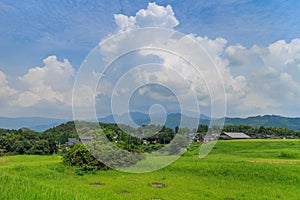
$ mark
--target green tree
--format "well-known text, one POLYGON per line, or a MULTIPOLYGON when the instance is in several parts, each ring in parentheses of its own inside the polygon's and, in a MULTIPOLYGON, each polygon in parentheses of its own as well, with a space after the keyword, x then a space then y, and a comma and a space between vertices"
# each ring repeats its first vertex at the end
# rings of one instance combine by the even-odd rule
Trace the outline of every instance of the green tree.
POLYGON ((19 140, 15 142, 13 146, 14 152, 17 152, 19 154, 24 154, 31 153, 29 152, 31 147, 32 147, 32 145, 28 140, 24 139, 23 140, 19 140))
POLYGON ((161 130, 159 132, 152 136, 148 138, 146 138, 150 141, 155 141, 155 140, 160 143, 163 144, 169 144, 171 140, 172 140, 175 135, 175 132, 170 128, 166 128, 164 125, 161 130))
POLYGON ((179 126, 176 126, 175 129, 175 133, 178 133, 179 129, 179 126))
POLYGON ((209 126, 205 125, 200 124, 198 127, 197 131, 198 133, 202 133, 202 134, 207 132, 208 131, 208 127, 209 126))
POLYGON ((63 163, 70 166, 78 166, 82 168, 87 171, 88 170, 97 169, 108 169, 108 167, 99 161, 94 158, 86 148, 83 144, 77 143, 67 149, 67 150, 63 156, 63 163))
POLYGON ((31 155, 32 154, 41 155, 50 155, 50 146, 48 141, 46 140, 40 140, 38 141, 34 144, 30 150, 31 155))

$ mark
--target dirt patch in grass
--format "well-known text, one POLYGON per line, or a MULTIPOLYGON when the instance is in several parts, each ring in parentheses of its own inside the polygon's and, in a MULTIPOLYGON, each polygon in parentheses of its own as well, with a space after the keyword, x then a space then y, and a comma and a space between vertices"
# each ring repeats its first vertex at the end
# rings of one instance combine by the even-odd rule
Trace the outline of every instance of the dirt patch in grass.
POLYGON ((167 185, 163 183, 154 182, 153 181, 152 186, 158 188, 163 188, 167 186, 167 185))
POLYGON ((248 162, 263 163, 268 163, 283 164, 300 164, 300 160, 292 160, 276 159, 252 159, 247 161, 250 161, 248 162))
POLYGON ((122 190, 118 193, 123 194, 130 194, 131 192, 126 190, 122 190))
POLYGON ((92 183, 94 184, 89 184, 93 187, 100 187, 105 185, 101 183, 92 183))

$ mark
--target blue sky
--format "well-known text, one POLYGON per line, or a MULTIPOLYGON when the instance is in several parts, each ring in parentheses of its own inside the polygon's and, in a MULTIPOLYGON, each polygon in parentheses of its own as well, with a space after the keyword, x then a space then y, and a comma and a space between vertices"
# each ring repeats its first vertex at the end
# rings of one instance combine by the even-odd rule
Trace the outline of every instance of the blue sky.
MULTIPOLYGON (((258 1, 222 0, 204 1, 200 0, 174 1, 155 1, 157 5, 164 7, 170 5, 179 24, 171 28, 184 34, 191 34, 213 41, 218 37, 227 41, 222 47, 222 51, 218 56, 226 61, 226 66, 234 82, 244 80, 248 91, 254 92, 248 98, 244 106, 248 105, 249 109, 238 110, 239 105, 228 105, 229 115, 236 116, 246 116, 254 114, 279 114, 291 116, 300 116, 300 108, 293 99, 298 97, 299 76, 295 75, 298 71, 299 56, 297 52, 298 42, 291 42, 295 39, 300 38, 300 2, 296 0, 286 1, 272 0, 258 1), (264 78, 269 71, 269 67, 276 69, 278 80, 286 81, 294 87, 289 89, 291 97, 287 100, 283 98, 271 103, 277 107, 266 105, 260 108, 254 107, 248 100, 255 101, 253 96, 261 94, 254 89, 259 87, 253 83, 264 78), (276 65, 272 66, 271 56, 274 56, 268 47, 272 44, 276 44, 283 39, 293 52, 287 50, 287 54, 282 63, 291 63, 287 68, 279 69, 276 65), (250 57, 265 62, 261 66, 253 61, 249 61, 250 57), (262 58, 267 50, 271 53, 262 58), (259 70, 263 70, 262 74, 255 74, 259 70), (251 48, 256 45, 260 50, 251 48), (285 106, 280 108, 285 101, 285 106), (252 64, 259 67, 251 67, 252 64), (249 74, 254 74, 252 78, 249 74)), ((10 1, 1 0, 0 5, 0 70, 2 74, 2 84, 9 97, 3 94, 0 100, 0 106, 7 108, 2 111, 1 116, 45 115, 48 106, 53 110, 62 110, 63 102, 56 104, 47 104, 49 99, 40 96, 36 104, 28 103, 22 106, 17 103, 11 104, 5 101, 20 99, 20 94, 27 95, 26 90, 31 91, 30 95, 36 95, 34 87, 31 83, 26 87, 22 81, 33 67, 40 67, 46 69, 45 59, 49 56, 57 56, 48 63, 64 63, 63 59, 67 59, 68 63, 63 64, 69 72, 73 70, 75 75, 84 59, 94 47, 96 47, 103 38, 118 32, 118 27, 115 21, 114 14, 121 14, 128 16, 135 16, 138 11, 147 8, 148 1, 27 1, 10 1)), ((276 93, 270 91, 267 96, 264 91, 261 95, 266 97, 258 101, 265 101, 274 100, 276 93)), ((62 112, 58 112, 61 117, 71 117, 71 108, 62 112)), ((266 90, 272 88, 286 89, 284 85, 273 85, 266 86, 266 90)), ((53 89, 55 84, 49 82, 49 86, 53 89)), ((54 112, 49 116, 57 117, 54 112)))
MULTIPOLYGON (((121 13, 131 16, 138 10, 147 6, 148 1, 26 1, 1 1, 0 4, 0 37, 1 50, 0 48, 1 69, 12 74, 24 73, 28 68, 41 64, 43 58, 49 55, 55 54, 59 57, 69 59, 75 67, 78 67, 91 49, 97 45, 101 38, 115 31, 116 26, 113 19, 114 13, 121 13)), ((227 39, 229 44, 234 44, 238 43, 247 46, 251 46, 254 44, 265 46, 279 39, 284 39, 287 41, 299 37, 300 31, 299 21, 300 15, 300 2, 296 0, 292 1, 280 1, 276 0, 256 1, 207 1, 196 0, 192 1, 156 1, 160 5, 164 5, 171 4, 175 14, 181 24, 175 29, 184 33, 194 33, 211 38, 222 37, 227 39)))

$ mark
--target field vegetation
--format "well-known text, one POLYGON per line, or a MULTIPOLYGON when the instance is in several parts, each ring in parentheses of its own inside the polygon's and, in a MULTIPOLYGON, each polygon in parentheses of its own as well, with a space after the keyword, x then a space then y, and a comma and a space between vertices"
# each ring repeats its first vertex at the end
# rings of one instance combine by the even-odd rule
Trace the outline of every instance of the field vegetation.
MULTIPOLYGON (((286 140, 254 139, 252 140, 241 140, 219 141, 211 153, 203 159, 198 158, 200 143, 193 143, 187 152, 175 162, 166 168, 150 173, 137 174, 121 172, 116 170, 105 170, 91 171, 87 173, 77 173, 78 168, 64 165, 61 156, 57 155, 46 156, 32 155, 21 155, 0 157, 0 199, 20 200, 29 199, 122 199, 161 199, 165 200, 188 199, 220 199, 224 200, 243 199, 299 199, 300 189, 300 139, 286 140)), ((140 162, 147 162, 147 159, 140 162)))

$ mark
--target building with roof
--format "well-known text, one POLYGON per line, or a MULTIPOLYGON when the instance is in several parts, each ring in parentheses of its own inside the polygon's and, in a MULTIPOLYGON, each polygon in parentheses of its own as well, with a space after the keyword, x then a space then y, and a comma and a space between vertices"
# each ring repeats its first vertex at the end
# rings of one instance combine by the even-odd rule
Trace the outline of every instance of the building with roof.
POLYGON ((67 148, 72 145, 76 143, 79 143, 80 142, 79 139, 75 138, 68 138, 68 141, 66 143, 66 148, 67 148))
POLYGON ((252 138, 244 133, 240 132, 223 132, 222 131, 221 136, 223 139, 228 139, 226 140, 231 139, 247 139, 252 138))
POLYGON ((80 143, 84 144, 94 139, 94 137, 92 136, 82 136, 80 137, 78 138, 80 139, 74 138, 68 138, 68 141, 66 143, 66 148, 67 148, 76 143, 80 143))
POLYGON ((79 138, 79 143, 80 141, 83 145, 84 144, 94 139, 94 137, 92 136, 82 136, 80 137, 79 138))

